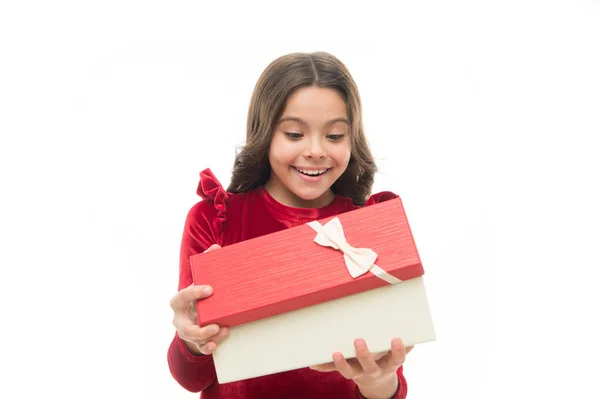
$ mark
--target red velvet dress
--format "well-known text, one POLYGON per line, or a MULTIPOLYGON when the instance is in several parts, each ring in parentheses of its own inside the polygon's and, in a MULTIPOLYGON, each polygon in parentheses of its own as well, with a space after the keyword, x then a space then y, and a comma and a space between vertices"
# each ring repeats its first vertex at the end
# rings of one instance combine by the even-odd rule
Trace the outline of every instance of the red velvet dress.
MULTIPOLYGON (((316 209, 292 208, 278 202, 262 187, 241 194, 232 194, 225 191, 209 169, 200 174, 201 178, 197 193, 204 199, 192 207, 186 218, 181 248, 179 286, 179 291, 193 283, 189 259, 191 255, 201 253, 213 244, 218 244, 222 247, 312 221, 349 211, 357 208, 350 199, 338 195, 330 205, 316 209)), ((300 399, 334 399, 363 398, 353 381, 347 380, 337 372, 320 372, 306 368, 220 385, 217 380, 212 355, 193 356, 176 333, 168 352, 168 362, 172 375, 182 387, 192 392, 200 392, 203 399, 225 398, 256 399, 273 398, 300 399)), ((398 197, 390 191, 372 195, 364 205, 367 206, 398 197)), ((401 367, 398 371, 399 389, 394 399, 405 399, 407 388, 401 367)), ((298 342, 298 349, 301 350, 302 342, 298 342)))

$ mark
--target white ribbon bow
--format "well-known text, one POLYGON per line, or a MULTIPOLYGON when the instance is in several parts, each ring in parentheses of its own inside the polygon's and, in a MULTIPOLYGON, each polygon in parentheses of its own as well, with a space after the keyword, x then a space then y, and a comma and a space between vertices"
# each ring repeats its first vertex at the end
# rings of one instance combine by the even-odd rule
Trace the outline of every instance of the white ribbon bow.
POLYGON ((317 221, 306 223, 318 233, 314 239, 318 245, 331 247, 342 252, 347 269, 352 277, 356 278, 370 271, 378 277, 391 284, 396 284, 402 281, 389 274, 375 264, 378 255, 372 250, 368 248, 353 248, 346 240, 342 225, 337 217, 332 219, 323 226, 317 221))

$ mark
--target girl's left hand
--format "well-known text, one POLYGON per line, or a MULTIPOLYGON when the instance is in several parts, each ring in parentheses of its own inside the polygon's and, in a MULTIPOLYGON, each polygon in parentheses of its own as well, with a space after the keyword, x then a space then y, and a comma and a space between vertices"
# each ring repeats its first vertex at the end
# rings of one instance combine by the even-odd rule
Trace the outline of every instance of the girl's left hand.
POLYGON ((389 378, 391 375, 395 375, 399 367, 404 363, 406 356, 414 347, 405 347, 401 339, 396 338, 392 340, 390 351, 374 354, 370 352, 365 341, 361 339, 356 339, 354 343, 356 354, 356 358, 346 360, 341 353, 333 353, 333 363, 322 364, 310 367, 311 369, 324 372, 338 371, 341 375, 347 379, 352 379, 358 386, 370 386, 375 385, 379 382, 389 378))

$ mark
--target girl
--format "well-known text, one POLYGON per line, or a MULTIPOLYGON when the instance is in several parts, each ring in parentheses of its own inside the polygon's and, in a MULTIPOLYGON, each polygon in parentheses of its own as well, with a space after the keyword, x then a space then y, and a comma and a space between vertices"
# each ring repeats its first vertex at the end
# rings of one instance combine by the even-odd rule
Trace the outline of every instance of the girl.
MULTIPOLYGON (((228 334, 228 330, 215 325, 198 327, 194 302, 212 294, 212 287, 192 284, 189 256, 205 251, 216 250, 220 247, 394 198, 396 194, 384 192, 369 196, 376 167, 363 132, 360 97, 354 81, 345 66, 331 54, 320 53, 297 53, 286 55, 272 62, 259 78, 252 97, 248 114, 246 144, 236 157, 231 182, 226 191, 209 170, 202 171, 197 193, 204 199, 192 207, 186 219, 181 249, 179 292, 170 300, 177 332, 167 354, 171 373, 178 383, 189 391, 202 392, 202 398, 275 398, 330 399, 339 398, 398 399, 406 397, 407 387, 402 371, 402 365, 410 348, 405 348, 400 339, 393 339, 389 353, 372 354, 363 339, 355 339, 356 359, 345 360, 339 353, 332 354, 332 363, 222 385, 217 383, 212 354, 228 334)), ((298 350, 302 350, 303 342, 298 342, 298 350)))

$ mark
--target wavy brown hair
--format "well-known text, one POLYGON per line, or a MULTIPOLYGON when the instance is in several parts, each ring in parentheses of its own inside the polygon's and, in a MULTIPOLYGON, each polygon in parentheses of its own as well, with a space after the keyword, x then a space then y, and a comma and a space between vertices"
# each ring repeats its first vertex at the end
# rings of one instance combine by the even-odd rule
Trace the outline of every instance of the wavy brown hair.
POLYGON ((295 53, 285 55, 270 63, 260 77, 254 89, 249 108, 247 122, 246 142, 236 156, 231 180, 227 191, 234 193, 244 192, 265 184, 270 177, 271 169, 268 158, 270 144, 279 119, 291 94, 300 88, 313 86, 335 90, 345 101, 350 124, 351 154, 349 165, 343 174, 331 187, 334 192, 350 198, 356 205, 363 205, 370 194, 377 168, 364 134, 362 119, 362 106, 357 86, 345 65, 333 55, 323 52, 295 53))

